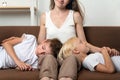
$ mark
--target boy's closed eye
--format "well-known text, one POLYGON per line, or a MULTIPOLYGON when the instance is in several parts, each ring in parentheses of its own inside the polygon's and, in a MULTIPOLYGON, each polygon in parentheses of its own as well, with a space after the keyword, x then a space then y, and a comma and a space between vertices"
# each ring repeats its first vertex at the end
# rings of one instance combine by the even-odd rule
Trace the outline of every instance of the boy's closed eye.
POLYGON ((40 54, 44 55, 47 53, 43 52, 40 54))
POLYGON ((46 48, 44 44, 42 47, 43 50, 46 50, 46 48))

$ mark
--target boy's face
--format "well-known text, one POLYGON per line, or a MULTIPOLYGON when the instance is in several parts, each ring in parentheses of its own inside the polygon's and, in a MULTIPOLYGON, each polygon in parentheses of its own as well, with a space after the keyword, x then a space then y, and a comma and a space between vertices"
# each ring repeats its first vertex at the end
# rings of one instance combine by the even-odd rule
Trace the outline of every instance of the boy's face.
POLYGON ((77 48, 80 52, 87 53, 88 53, 89 49, 84 42, 83 42, 78 39, 77 41, 76 41, 78 45, 77 44, 77 48))
POLYGON ((51 53, 50 42, 44 41, 42 43, 37 46, 36 50, 36 54, 37 56, 41 54, 50 54, 51 53))

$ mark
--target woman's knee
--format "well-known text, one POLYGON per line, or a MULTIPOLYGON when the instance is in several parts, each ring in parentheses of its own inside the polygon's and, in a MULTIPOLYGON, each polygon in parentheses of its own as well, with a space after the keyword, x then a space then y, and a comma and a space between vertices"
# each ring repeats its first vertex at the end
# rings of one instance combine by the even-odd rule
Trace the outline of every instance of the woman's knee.
POLYGON ((50 62, 55 62, 56 64, 57 60, 53 55, 46 55, 44 59, 45 61, 50 62))
POLYGON ((60 68, 59 73, 59 77, 58 75, 59 80, 61 79, 61 80, 65 79, 63 80, 67 79, 66 80, 68 79, 69 80, 76 80, 77 76, 77 70, 78 66, 77 68, 78 63, 77 65, 77 60, 75 56, 70 56, 64 60, 60 68))
POLYGON ((58 80, 74 80, 71 78, 67 78, 63 77, 65 78, 61 78, 58 80))

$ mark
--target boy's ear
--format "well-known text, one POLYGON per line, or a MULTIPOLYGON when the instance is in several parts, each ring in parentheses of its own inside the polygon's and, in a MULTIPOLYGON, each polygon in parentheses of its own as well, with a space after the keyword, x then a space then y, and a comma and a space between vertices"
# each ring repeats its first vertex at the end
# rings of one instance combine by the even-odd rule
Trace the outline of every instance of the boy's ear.
POLYGON ((79 50, 75 49, 74 48, 73 53, 78 54, 79 54, 79 50))

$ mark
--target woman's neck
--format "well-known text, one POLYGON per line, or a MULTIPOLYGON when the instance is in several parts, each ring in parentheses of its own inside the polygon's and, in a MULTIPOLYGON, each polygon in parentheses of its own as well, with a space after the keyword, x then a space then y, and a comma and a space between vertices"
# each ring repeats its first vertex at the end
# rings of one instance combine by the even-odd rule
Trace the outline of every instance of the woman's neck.
POLYGON ((54 12, 58 14, 62 14, 68 11, 68 9, 64 8, 60 8, 56 7, 53 9, 53 13, 54 12))

